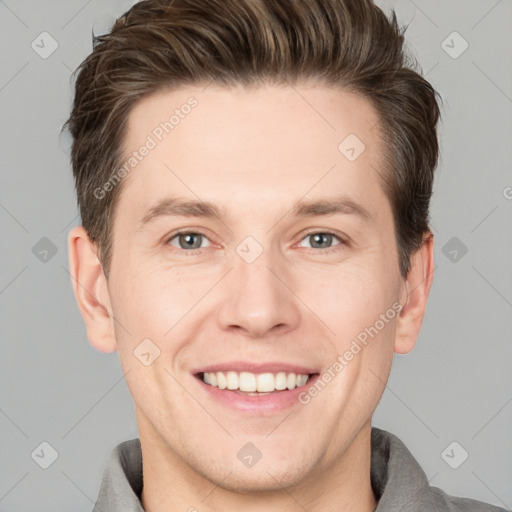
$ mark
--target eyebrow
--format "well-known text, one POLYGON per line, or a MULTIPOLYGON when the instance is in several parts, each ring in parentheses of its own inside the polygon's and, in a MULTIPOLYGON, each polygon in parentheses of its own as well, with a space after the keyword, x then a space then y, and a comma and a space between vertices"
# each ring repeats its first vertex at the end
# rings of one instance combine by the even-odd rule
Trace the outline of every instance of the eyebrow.
MULTIPOLYGON (((138 229, 141 230, 149 223, 159 217, 176 216, 213 218, 215 217, 221 220, 227 216, 227 211, 224 207, 220 208, 216 205, 210 202, 192 200, 188 200, 177 198, 169 197, 161 200, 148 210, 138 223, 138 229)), ((325 199, 310 201, 300 201, 296 203, 289 213, 293 216, 302 217, 308 217, 338 214, 354 215, 367 223, 371 223, 375 221, 375 217, 370 211, 360 204, 345 196, 341 196, 330 199, 325 199)))

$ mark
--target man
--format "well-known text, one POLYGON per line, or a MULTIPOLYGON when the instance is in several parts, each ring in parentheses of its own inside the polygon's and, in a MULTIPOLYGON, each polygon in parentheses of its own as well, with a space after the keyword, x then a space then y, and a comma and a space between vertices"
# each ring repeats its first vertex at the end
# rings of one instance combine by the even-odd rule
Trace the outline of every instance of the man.
POLYGON ((503 510, 474 500, 452 497, 431 486, 421 468, 398 438, 370 424, 385 387, 394 354, 412 351, 420 330, 433 277, 433 237, 428 224, 429 203, 438 155, 437 126, 439 111, 434 88, 406 64, 402 35, 394 15, 390 21, 371 1, 326 0, 146 0, 118 19, 110 33, 97 39, 94 50, 80 68, 69 126, 73 139, 72 160, 82 224, 68 234, 72 282, 91 345, 103 352, 117 351, 135 405, 139 438, 121 444, 111 453, 94 511, 331 511, 494 511, 503 510))

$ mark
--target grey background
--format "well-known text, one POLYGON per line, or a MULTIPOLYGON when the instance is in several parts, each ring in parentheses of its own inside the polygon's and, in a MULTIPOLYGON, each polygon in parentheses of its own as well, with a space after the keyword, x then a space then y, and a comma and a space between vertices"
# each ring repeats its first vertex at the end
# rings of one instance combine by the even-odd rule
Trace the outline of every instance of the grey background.
MULTIPOLYGON (((117 443, 137 436, 133 404, 122 375, 117 353, 103 354, 91 348, 70 285, 66 245, 68 231, 79 222, 69 159, 69 139, 58 134, 69 113, 72 96, 70 75, 91 50, 91 27, 100 30, 134 3, 120 0, 0 1, 0 36, 1 182, 0 213, 2 264, 0 278, 2 353, 0 360, 0 423, 1 435, 0 512, 91 511, 108 454, 117 443), (59 43, 55 53, 43 59, 30 45, 45 30, 59 43), (58 457, 47 470, 40 467, 43 457, 36 457, 44 440, 58 452, 58 457)), ((415 349, 410 355, 396 355, 388 386, 374 417, 374 424, 398 435, 421 464, 431 482, 448 493, 478 499, 510 509, 512 505, 512 199, 512 40, 511 36, 512 4, 511 0, 378 1, 385 10, 393 5, 402 22, 410 22, 406 37, 428 78, 445 100, 440 130, 442 154, 432 206, 436 262, 435 279, 422 331, 415 349), (452 465, 460 461, 465 449, 470 457, 456 469, 448 466, 445 449, 455 440, 458 444, 450 455, 452 465), (449 36, 455 30, 470 44, 467 50, 456 59, 444 51, 459 52, 463 41, 449 36)), ((47 462, 52 449, 44 449, 47 462)))

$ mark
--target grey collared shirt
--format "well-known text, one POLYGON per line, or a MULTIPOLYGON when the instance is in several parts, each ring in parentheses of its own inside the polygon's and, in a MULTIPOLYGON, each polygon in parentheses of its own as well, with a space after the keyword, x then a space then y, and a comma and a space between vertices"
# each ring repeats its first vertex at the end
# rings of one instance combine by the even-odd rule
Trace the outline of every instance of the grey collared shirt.
MULTIPOLYGON (((374 512, 508 512, 503 508, 494 506, 475 500, 451 496, 438 488, 430 486, 428 479, 418 463, 404 444, 394 435, 376 427, 372 427, 371 438, 371 483, 375 494, 378 499, 378 505, 374 512)), ((144 512, 140 499, 143 486, 141 440, 137 438, 119 444, 110 454, 103 476, 99 493, 93 512, 144 512)))

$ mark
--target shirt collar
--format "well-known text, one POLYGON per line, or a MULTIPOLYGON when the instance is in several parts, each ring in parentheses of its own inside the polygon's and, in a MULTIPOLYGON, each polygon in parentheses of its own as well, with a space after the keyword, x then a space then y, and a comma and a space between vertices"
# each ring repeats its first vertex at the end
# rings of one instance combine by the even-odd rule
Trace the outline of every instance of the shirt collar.
POLYGON ((143 485, 142 456, 140 438, 135 438, 121 443, 114 448, 108 458, 106 467, 104 471, 98 497, 93 512, 144 512, 141 502, 141 497, 143 485))
MULTIPOLYGON (((386 431, 372 426, 371 439, 371 485, 379 501, 375 512, 407 511, 426 510, 428 508, 417 508, 421 501, 425 503, 425 497, 430 494, 430 486, 426 475, 418 463, 402 441, 396 436, 386 431)), ((436 506, 427 510, 438 510, 436 506)))
MULTIPOLYGON (((418 503, 418 496, 428 493, 429 483, 425 474, 406 446, 395 435, 376 427, 372 427, 371 436, 371 485, 379 501, 375 512, 381 512, 417 509, 411 504, 418 503)), ((139 437, 121 443, 110 453, 103 476, 97 501, 93 512, 145 512, 140 502, 143 484, 141 444, 139 437)))

